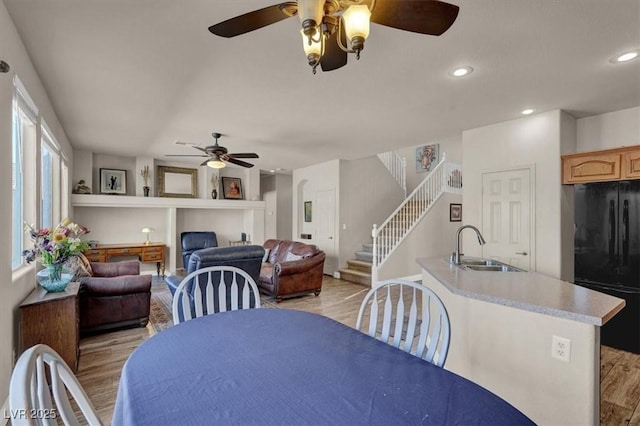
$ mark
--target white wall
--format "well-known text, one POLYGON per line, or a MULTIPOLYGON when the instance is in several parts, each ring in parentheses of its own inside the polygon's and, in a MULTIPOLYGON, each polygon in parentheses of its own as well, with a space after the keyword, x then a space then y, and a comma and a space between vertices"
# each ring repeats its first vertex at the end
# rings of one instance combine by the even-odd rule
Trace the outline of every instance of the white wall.
POLYGON ((345 267, 347 260, 355 258, 355 252, 362 249, 362 244, 371 242, 371 235, 373 224, 380 225, 400 204, 404 198, 404 194, 395 180, 376 155, 362 159, 349 161, 345 160, 340 160, 340 207, 338 220, 340 229, 339 267, 345 267))
POLYGON ((440 156, 438 161, 442 158, 442 154, 446 153, 447 161, 460 163, 462 160, 462 135, 459 134, 452 137, 411 146, 405 148, 394 150, 400 156, 406 158, 407 166, 407 194, 409 194, 424 180, 428 172, 416 172, 416 148, 426 145, 435 144, 439 144, 439 150, 440 156))
MULTIPOLYGON (((40 115, 46 122, 65 154, 71 161, 68 167, 73 168, 73 154, 70 145, 24 46, 21 41, 3 2, 0 2, 0 58, 9 64, 11 68, 9 73, 0 74, 0 142, 0 195, 1 200, 11 200, 11 166, 12 150, 10 141, 12 140, 12 77, 17 74, 39 109, 40 115)), ((3 402, 7 397, 12 364, 12 351, 18 347, 18 333, 19 313, 18 306, 35 286, 34 266, 23 268, 12 275, 10 250, 0 250, 0 257, 0 326, 0 398, 3 402)), ((11 202, 4 202, 0 219, 0 239, 7 244, 11 239, 11 202)))
POLYGON ((276 174, 275 177, 275 185, 277 193, 277 200, 276 198, 277 207, 276 228, 277 226, 276 237, 277 239, 286 240, 292 240, 292 175, 276 174))
POLYGON ((455 233, 461 222, 449 222, 449 203, 461 203, 462 195, 445 193, 436 203, 425 217, 418 223, 414 229, 398 247, 392 256, 378 269, 378 280, 407 277, 420 274, 422 270, 416 261, 417 258, 439 256, 446 260, 455 249, 455 233))
MULTIPOLYGON (((563 198, 568 194, 561 184, 561 154, 575 145, 575 141, 561 141, 562 137, 569 137, 576 132, 562 128, 575 126, 575 121, 567 113, 556 110, 463 132, 463 165, 464 175, 463 198, 463 223, 476 225, 481 229, 482 193, 482 172, 495 171, 516 166, 535 165, 535 233, 532 237, 535 243, 536 265, 532 265, 532 269, 553 277, 567 280, 572 279, 573 271, 568 271, 569 263, 566 256, 573 256, 573 245, 562 244, 563 224, 573 223, 573 210, 568 209, 568 203, 563 204, 563 198)), ((481 248, 472 240, 473 236, 470 232, 464 236, 465 254, 481 256, 481 248)))
POLYGON ((640 107, 636 107, 590 117, 582 118, 577 120, 577 141, 576 152, 592 151, 636 145, 640 144, 640 107))
POLYGON ((317 245, 328 254, 324 264, 331 263, 336 271, 338 267, 338 258, 340 243, 339 221, 340 203, 340 190, 339 186, 340 178, 340 160, 333 160, 327 162, 299 169, 293 170, 292 177, 292 240, 317 245), (313 210, 319 208, 316 198, 317 191, 334 190, 336 194, 336 225, 334 231, 334 248, 327 247, 326 240, 320 241, 317 237, 315 226, 318 222, 304 222, 304 201, 312 201, 313 210), (302 233, 311 234, 313 239, 303 240, 299 237, 302 233))

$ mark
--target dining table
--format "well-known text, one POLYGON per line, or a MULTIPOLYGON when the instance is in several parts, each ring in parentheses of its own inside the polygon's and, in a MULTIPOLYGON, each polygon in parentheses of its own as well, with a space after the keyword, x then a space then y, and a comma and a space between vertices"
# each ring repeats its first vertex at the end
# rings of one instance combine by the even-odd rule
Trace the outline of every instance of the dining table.
POLYGON ((368 424, 391 425, 397 424, 466 425, 533 425, 532 421, 509 403, 486 389, 462 377, 325 316, 297 310, 264 308, 223 312, 192 319, 162 331, 143 342, 130 356, 123 367, 112 421, 112 425, 206 425, 213 424, 268 425, 353 425, 368 424))

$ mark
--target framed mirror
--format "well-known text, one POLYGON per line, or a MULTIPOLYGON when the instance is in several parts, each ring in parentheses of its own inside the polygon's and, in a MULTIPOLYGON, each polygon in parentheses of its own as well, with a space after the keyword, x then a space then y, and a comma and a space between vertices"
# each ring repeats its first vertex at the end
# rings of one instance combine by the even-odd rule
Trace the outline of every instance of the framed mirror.
POLYGON ((197 169, 163 166, 157 166, 157 173, 158 197, 180 198, 197 198, 197 169))

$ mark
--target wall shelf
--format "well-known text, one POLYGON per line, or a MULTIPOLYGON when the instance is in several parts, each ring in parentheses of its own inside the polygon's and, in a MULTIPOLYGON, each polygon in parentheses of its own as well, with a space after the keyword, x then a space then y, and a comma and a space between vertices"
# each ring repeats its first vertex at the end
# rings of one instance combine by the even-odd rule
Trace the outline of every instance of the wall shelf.
POLYGON ((173 208, 220 209, 243 210, 265 210, 265 201, 251 201, 241 200, 178 198, 152 197, 125 196, 107 195, 76 194, 71 194, 71 205, 74 207, 110 207, 129 208, 133 207, 138 208, 173 208))

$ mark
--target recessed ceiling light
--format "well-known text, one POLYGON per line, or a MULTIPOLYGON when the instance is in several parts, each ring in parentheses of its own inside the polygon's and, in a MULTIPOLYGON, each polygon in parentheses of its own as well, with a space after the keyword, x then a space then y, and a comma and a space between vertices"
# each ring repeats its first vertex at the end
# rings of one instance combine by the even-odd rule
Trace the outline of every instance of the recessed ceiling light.
POLYGON ((454 77, 463 77, 468 75, 473 72, 473 68, 469 66, 463 66, 465 67, 460 67, 455 69, 450 72, 450 75, 454 77))
POLYGON ((271 169, 270 172, 271 173, 275 173, 275 170, 271 169))
POLYGON ((530 109, 525 109, 521 112, 523 116, 524 115, 528 115, 532 114, 536 110, 528 108, 530 109))
POLYGON ((622 53, 615 56, 610 59, 610 62, 615 64, 620 63, 628 62, 635 59, 639 57, 640 53, 640 49, 635 49, 637 50, 634 50, 622 53))

